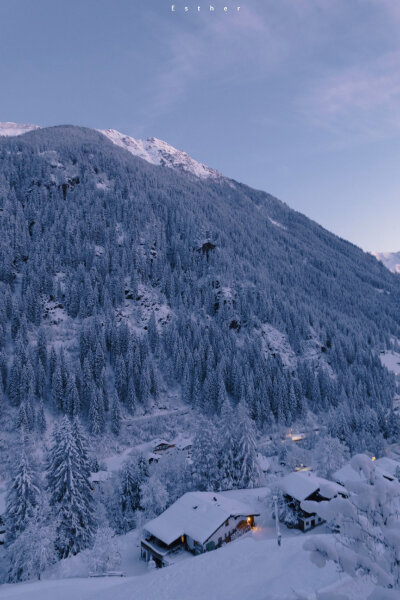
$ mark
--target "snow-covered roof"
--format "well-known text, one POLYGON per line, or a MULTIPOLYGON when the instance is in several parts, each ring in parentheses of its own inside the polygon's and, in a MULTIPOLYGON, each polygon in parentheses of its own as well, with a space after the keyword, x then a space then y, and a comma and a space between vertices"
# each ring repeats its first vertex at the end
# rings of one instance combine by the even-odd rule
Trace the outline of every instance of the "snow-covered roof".
POLYGON ((344 484, 348 481, 355 482, 365 481, 365 476, 363 472, 359 470, 355 470, 350 463, 346 463, 346 464, 336 471, 333 475, 334 480, 339 483, 344 484))
POLYGON ((375 461, 375 465, 386 474, 391 475, 389 476, 395 477, 397 469, 400 468, 400 463, 393 459, 388 457, 381 457, 375 461))
POLYGON ((166 439, 157 439, 152 442, 153 447, 155 448, 159 446, 165 445, 166 446, 173 446, 175 445, 174 442, 170 442, 165 440, 166 439))
MULTIPOLYGON (((349 461, 332 475, 335 481, 344 485, 348 482, 359 482, 367 480, 363 471, 359 469, 354 469, 349 461)), ((395 461, 386 457, 383 457, 374 461, 375 471, 377 475, 391 479, 395 476, 396 467, 400 465, 395 461)))
POLYGON ((322 496, 330 499, 339 494, 345 494, 345 490, 342 486, 327 480, 307 471, 292 472, 281 480, 280 487, 284 493, 299 501, 305 500, 312 494, 319 490, 322 496))
POLYGON ((247 516, 257 514, 253 512, 250 507, 243 503, 213 492, 187 492, 157 518, 147 523, 144 527, 146 531, 168 545, 183 535, 188 535, 194 540, 202 544, 231 516, 247 516))

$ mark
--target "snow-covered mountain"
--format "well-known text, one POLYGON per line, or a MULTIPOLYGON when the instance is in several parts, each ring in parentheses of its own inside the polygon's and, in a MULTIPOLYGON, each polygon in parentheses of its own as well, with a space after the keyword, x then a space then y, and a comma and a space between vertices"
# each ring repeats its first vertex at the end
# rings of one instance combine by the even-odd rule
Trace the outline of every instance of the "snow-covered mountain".
POLYGON ((0 136, 5 136, 9 137, 21 135, 30 131, 35 130, 40 128, 35 125, 15 123, 13 122, 0 122, 0 136))
POLYGON ((186 152, 178 150, 164 141, 153 137, 146 139, 136 139, 121 133, 113 129, 99 130, 115 144, 127 150, 132 154, 141 158, 152 164, 169 167, 177 171, 183 171, 202 179, 215 178, 221 177, 220 173, 193 159, 186 152))
MULTIPOLYGON (((336 406, 339 398, 349 424, 342 438, 354 445, 351 434, 358 425, 347 406, 357 406, 357 416, 367 408, 368 415, 379 404, 380 410, 390 410, 395 385, 376 357, 394 339, 400 339, 398 304, 400 281, 370 255, 331 234, 275 198, 219 175, 218 184, 188 156, 157 140, 138 141, 114 132, 101 132, 69 125, 32 130, 21 139, 5 138, 0 139, 0 192, 6 198, 0 223, 0 282, 4 305, 16 304, 19 322, 28 323, 34 340, 38 326, 48 325, 49 348, 64 336, 64 328, 76 332, 87 327, 86 321, 103 311, 118 335, 128 335, 126 330, 112 323, 125 324, 132 335, 131 346, 150 329, 150 348, 155 345, 155 329, 168 331, 164 350, 177 373, 166 360, 153 360, 151 351, 144 354, 149 376, 144 384, 138 369, 128 395, 123 374, 127 365, 109 353, 104 331, 96 331, 91 354, 103 352, 104 364, 121 374, 116 390, 130 412, 147 411, 160 402, 160 380, 169 394, 176 382, 181 388, 181 397, 186 404, 196 404, 210 414, 219 413, 226 392, 238 403, 244 397, 260 428, 274 421, 288 425, 312 411, 319 414, 321 407, 336 406), (201 348, 197 369, 184 367, 197 348, 201 348), (15 198, 26 199, 20 209, 14 208, 15 198), (60 239, 67 240, 61 256, 57 244, 60 239), (8 225, 17 219, 14 230, 8 225), (15 284, 23 278, 23 288, 15 284), (65 239, 65 230, 73 233, 65 239)), ((75 363, 80 332, 69 339, 70 371, 78 373, 85 365, 75 363)), ((81 408, 85 420, 90 413, 91 394, 82 393, 81 408)), ((16 392, 10 387, 12 407, 18 406, 26 391, 16 392)), ((17 318, 5 313, 3 328, 7 333, 17 318)), ((375 435, 362 438, 373 449, 378 435, 389 435, 377 430, 375 435)), ((94 417, 89 428, 98 430, 94 417)), ((15 381, 20 380, 17 360, 15 381)), ((113 382, 107 394, 115 394, 113 382)), ((93 385, 99 387, 99 373, 93 385)))
MULTIPOLYGON (((170 168, 176 171, 191 174, 201 179, 214 179, 222 177, 219 172, 195 160, 185 152, 177 149, 164 141, 153 137, 145 139, 136 139, 126 135, 114 129, 98 130, 116 145, 126 150, 135 156, 141 158, 151 164, 170 168)), ((39 126, 26 124, 21 124, 10 122, 0 123, 0 136, 17 136, 40 128, 39 126)))
MULTIPOLYGON (((108 540, 132 530, 145 519, 153 518, 187 491, 252 486, 259 483, 259 451, 281 466, 313 465, 313 456, 329 455, 316 447, 322 438, 340 440, 338 455, 367 450, 378 457, 399 438, 400 422, 395 412, 398 384, 386 367, 398 370, 400 279, 367 253, 332 234, 267 193, 221 176, 159 140, 136 141, 121 134, 71 126, 37 128, 17 126, 8 124, 2 128, 12 134, 0 138, 0 514, 7 508, 6 546, 0 546, 0 581, 28 579, 60 563, 59 577, 70 571, 65 557, 83 564, 87 552, 87 576, 92 570, 92 557, 101 573, 116 568, 98 563, 108 540), (29 479, 33 512, 41 498, 38 490, 50 491, 37 520, 18 521, 26 494, 18 483, 29 479), (73 492, 63 493, 64 482, 77 481, 73 492), (48 557, 37 568, 36 555, 48 557), (225 464, 221 457, 236 457, 225 464)), ((227 588, 218 581, 219 572, 230 582, 229 564, 240 564, 249 581, 259 577, 267 555, 276 581, 269 545, 250 539, 229 549, 219 548, 212 558, 199 558, 166 574, 180 585, 155 594, 166 599, 184 597, 184 581, 206 580, 220 598, 227 588), (208 577, 198 566, 209 559, 208 577)), ((150 598, 151 576, 133 582, 142 598, 150 598)), ((285 567, 284 548, 299 555, 299 548, 285 543, 276 548, 276 561, 285 567)), ((128 542, 138 571, 141 567, 137 538, 128 542)), ((279 582, 275 596, 282 599, 292 584, 285 571, 285 590, 279 582)), ((240 587, 232 577, 228 597, 244 597, 240 587)), ((263 579, 260 593, 249 596, 262 599, 273 584, 263 579)), ((31 597, 46 598, 40 589, 31 597)), ((202 589, 198 597, 214 597, 202 589)), ((308 562, 297 571, 308 573, 308 562)))
POLYGON ((400 252, 371 252, 371 254, 377 258, 377 260, 381 261, 388 269, 394 273, 400 273, 400 252))

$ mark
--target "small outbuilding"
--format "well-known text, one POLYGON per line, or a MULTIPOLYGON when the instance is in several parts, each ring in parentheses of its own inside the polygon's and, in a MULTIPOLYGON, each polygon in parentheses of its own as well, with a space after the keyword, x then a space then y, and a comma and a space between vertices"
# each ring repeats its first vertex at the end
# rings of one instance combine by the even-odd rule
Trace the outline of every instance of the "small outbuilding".
POLYGON ((167 557, 182 550, 186 550, 194 554, 198 554, 215 549, 248 531, 255 525, 255 517, 260 515, 254 512, 245 504, 213 492, 187 492, 158 517, 144 525, 144 534, 141 544, 141 556, 145 561, 153 560, 158 567, 167 566, 169 562, 167 557))

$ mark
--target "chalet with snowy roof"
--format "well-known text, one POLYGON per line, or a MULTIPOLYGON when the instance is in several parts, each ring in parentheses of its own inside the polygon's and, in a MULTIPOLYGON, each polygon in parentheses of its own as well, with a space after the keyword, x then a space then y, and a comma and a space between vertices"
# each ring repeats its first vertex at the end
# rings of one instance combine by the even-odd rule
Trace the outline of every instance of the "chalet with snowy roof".
POLYGON ((340 485, 319 477, 308 471, 292 472, 281 480, 280 485, 287 506, 295 517, 295 521, 287 524, 298 528, 303 531, 310 530, 324 521, 315 513, 308 513, 301 508, 302 501, 315 501, 317 502, 330 500, 339 495, 346 497, 346 490, 340 485))
POLYGON ((165 566, 173 562, 173 557, 183 550, 196 554, 212 550, 250 530, 255 525, 255 517, 260 516, 246 504, 213 492, 187 492, 158 517, 144 525, 144 534, 141 544, 141 555, 144 560, 148 561, 153 559, 158 567, 165 566))
POLYGON ((175 447, 175 444, 172 443, 165 440, 157 440, 153 449, 153 452, 157 454, 163 453, 167 450, 175 447))

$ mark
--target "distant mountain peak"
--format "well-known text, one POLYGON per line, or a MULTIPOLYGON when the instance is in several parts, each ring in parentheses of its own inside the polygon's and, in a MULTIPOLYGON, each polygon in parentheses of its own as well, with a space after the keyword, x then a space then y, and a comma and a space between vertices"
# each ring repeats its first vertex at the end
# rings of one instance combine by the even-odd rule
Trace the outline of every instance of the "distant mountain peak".
MULTIPOLYGON (((164 166, 174 170, 191 174, 200 179, 216 179, 223 176, 217 171, 195 160, 185 152, 177 149, 166 142, 155 137, 144 139, 136 139, 122 133, 114 129, 107 129, 105 130, 98 130, 116 145, 125 149, 133 155, 137 156, 154 165, 164 166)), ((11 122, 0 122, 0 137, 5 136, 9 137, 18 136, 33 130, 40 129, 38 125, 22 124, 11 122)))
POLYGON ((400 274, 400 252, 370 252, 378 260, 384 264, 384 266, 394 273, 400 274))
POLYGON ((23 124, 11 122, 0 122, 0 136, 4 136, 11 137, 21 135, 30 131, 35 130, 40 128, 39 126, 27 124, 23 124))
POLYGON ((115 144, 127 150, 132 154, 141 158, 152 164, 163 166, 179 171, 189 173, 201 179, 219 178, 222 175, 217 171, 195 160, 186 153, 175 148, 164 141, 154 137, 143 139, 136 139, 121 133, 115 129, 99 130, 115 144))

